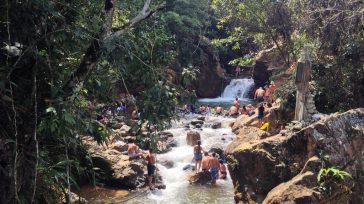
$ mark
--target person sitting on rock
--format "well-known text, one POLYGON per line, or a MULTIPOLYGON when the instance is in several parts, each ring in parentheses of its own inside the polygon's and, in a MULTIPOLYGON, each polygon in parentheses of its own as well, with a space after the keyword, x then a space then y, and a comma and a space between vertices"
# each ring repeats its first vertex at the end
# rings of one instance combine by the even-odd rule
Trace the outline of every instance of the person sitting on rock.
POLYGON ((255 113, 254 109, 255 111, 255 109, 253 105, 251 104, 250 103, 247 107, 247 114, 250 116, 254 115, 255 113))
POLYGON ((227 172, 225 164, 224 164, 222 159, 219 160, 220 166, 219 170, 220 168, 220 177, 218 178, 222 179, 226 179, 227 177, 227 172))
POLYGON ((143 155, 143 154, 139 152, 139 148, 134 142, 130 141, 128 143, 128 148, 127 152, 130 159, 133 160, 131 159, 135 159, 140 158, 138 157, 143 155))
POLYGON ((194 152, 195 168, 197 174, 199 172, 201 168, 202 154, 204 152, 201 146, 201 142, 199 139, 197 142, 197 145, 194 146, 194 152))
POLYGON ((200 105, 199 112, 199 114, 204 114, 206 111, 206 107, 204 105, 200 105))
POLYGON ((201 167, 203 172, 207 172, 210 168, 209 164, 210 158, 209 154, 207 153, 209 152, 205 152, 201 162, 201 167))
POLYGON ((151 191, 152 189, 153 191, 152 183, 152 179, 154 175, 154 173, 156 169, 156 158, 154 154, 152 149, 149 149, 149 152, 145 158, 145 159, 147 163, 147 169, 148 181, 148 185, 151 191))
POLYGON ((248 114, 247 108, 246 107, 244 103, 241 108, 240 107, 239 111, 241 115, 245 115, 248 114))
POLYGON ((219 177, 220 164, 219 161, 216 156, 216 152, 212 153, 212 155, 209 159, 209 172, 210 172, 212 177, 212 181, 211 183, 212 185, 216 184, 216 181, 219 177))
POLYGON ((223 113, 223 109, 220 104, 216 107, 216 113, 217 115, 221 115, 223 113))
POLYGON ((238 114, 238 110, 236 106, 231 106, 229 110, 229 116, 236 116, 238 114))

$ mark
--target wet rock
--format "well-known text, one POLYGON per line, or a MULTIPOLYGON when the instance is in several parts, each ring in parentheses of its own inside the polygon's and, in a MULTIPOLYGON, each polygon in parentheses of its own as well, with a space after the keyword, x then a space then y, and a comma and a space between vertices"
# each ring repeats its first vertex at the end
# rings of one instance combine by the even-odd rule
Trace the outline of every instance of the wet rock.
POLYGON ((183 167, 184 172, 185 171, 189 171, 187 170, 191 171, 194 171, 195 170, 195 166, 191 164, 187 164, 187 165, 183 167))
POLYGON ((203 124, 197 124, 196 123, 195 128, 200 129, 201 129, 202 125, 203 124))
POLYGON ((202 125, 204 122, 205 121, 197 120, 193 120, 189 123, 192 123, 190 124, 196 126, 198 124, 202 125))
POLYGON ((154 185, 155 188, 160 189, 166 189, 166 185, 162 183, 158 183, 154 185))
POLYGON ((220 158, 222 158, 224 154, 223 146, 221 144, 217 143, 213 145, 212 146, 209 150, 208 152, 211 153, 215 152, 215 153, 219 155, 220 158))
POLYGON ((175 137, 173 135, 173 133, 167 131, 163 131, 158 134, 160 135, 162 139, 166 139, 171 137, 175 137))
POLYGON ((221 123, 220 122, 216 122, 212 124, 211 127, 212 129, 216 129, 221 128, 221 123))
POLYGON ((177 142, 174 138, 168 138, 166 142, 167 142, 167 146, 170 147, 177 147, 178 143, 177 142))
POLYGON ((172 168, 174 166, 174 162, 170 160, 159 160, 159 163, 164 166, 168 169, 172 168))
POLYGON ((189 131, 187 134, 186 140, 188 145, 195 146, 193 145, 197 145, 197 141, 200 140, 201 140, 201 138, 200 134, 196 131, 189 131))
POLYGON ((204 185, 210 182, 211 182, 212 178, 211 174, 209 173, 211 172, 198 172, 198 173, 191 176, 190 177, 188 180, 190 183, 191 184, 197 184, 204 185))
POLYGON ((200 116, 196 118, 198 119, 196 120, 205 121, 205 116, 200 116))

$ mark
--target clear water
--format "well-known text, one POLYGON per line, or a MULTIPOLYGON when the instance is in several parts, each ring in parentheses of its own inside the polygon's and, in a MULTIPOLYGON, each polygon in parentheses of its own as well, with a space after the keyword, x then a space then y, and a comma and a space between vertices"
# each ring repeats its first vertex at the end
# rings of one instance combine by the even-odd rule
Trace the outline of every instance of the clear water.
MULTIPOLYGON (((183 167, 188 164, 192 164, 193 152, 193 147, 186 145, 186 139, 187 131, 178 127, 188 120, 184 120, 174 124, 175 128, 168 130, 174 134, 174 136, 178 142, 178 147, 174 148, 170 152, 156 156, 158 161, 158 159, 170 160, 174 161, 174 167, 169 169, 161 165, 157 165, 158 168, 166 186, 166 190, 158 190, 153 193, 149 192, 144 195, 138 196, 127 201, 124 203, 131 204, 140 204, 144 203, 159 204, 167 204, 171 203, 180 204, 201 203, 232 204, 234 203, 233 185, 229 175, 226 180, 218 180, 216 186, 207 185, 203 186, 190 185, 186 177, 191 173, 183 171, 183 167)), ((225 148, 233 139, 234 135, 228 125, 233 119, 226 118, 208 117, 206 122, 206 126, 215 121, 222 121, 222 126, 227 128, 215 129, 205 128, 200 132, 203 149, 207 151, 213 146, 217 145, 225 148)))

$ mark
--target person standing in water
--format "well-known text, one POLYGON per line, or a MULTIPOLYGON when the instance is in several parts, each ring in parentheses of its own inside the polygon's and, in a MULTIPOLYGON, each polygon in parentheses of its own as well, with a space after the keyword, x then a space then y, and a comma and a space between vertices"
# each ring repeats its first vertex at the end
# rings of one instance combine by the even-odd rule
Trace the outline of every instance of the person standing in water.
POLYGON ((209 160, 209 168, 210 166, 209 172, 210 172, 212 177, 212 181, 211 184, 214 185, 216 184, 216 181, 219 177, 220 164, 217 158, 216 157, 216 153, 214 153, 216 152, 212 153, 212 155, 209 160))
POLYGON ((220 164, 220 169, 219 167, 220 171, 220 179, 226 179, 227 177, 227 172, 225 164, 224 165, 223 160, 219 160, 220 164))
POLYGON ((149 153, 147 155, 145 159, 147 162, 147 169, 148 181, 148 185, 151 191, 153 189, 152 184, 152 178, 153 178, 156 167, 156 158, 154 154, 152 149, 149 149, 149 153))
POLYGON ((209 170, 210 168, 210 157, 208 153, 209 152, 205 152, 201 162, 201 167, 203 172, 205 172, 209 170))
POLYGON ((201 146, 201 142, 199 139, 197 142, 197 145, 195 145, 193 151, 194 149, 194 153, 195 167, 196 173, 198 173, 199 172, 201 168, 202 156, 203 150, 201 146))

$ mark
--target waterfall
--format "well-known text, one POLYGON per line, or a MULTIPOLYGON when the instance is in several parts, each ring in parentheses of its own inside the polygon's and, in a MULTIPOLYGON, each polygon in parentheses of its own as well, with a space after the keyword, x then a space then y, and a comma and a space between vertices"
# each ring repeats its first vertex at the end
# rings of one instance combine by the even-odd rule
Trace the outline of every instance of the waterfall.
POLYGON ((228 102, 234 100, 235 96, 242 100, 248 100, 247 95, 249 91, 254 84, 254 80, 251 78, 244 78, 242 79, 232 79, 229 84, 225 89, 221 96, 217 98, 209 98, 199 99, 199 102, 207 103, 222 102, 228 102))
POLYGON ((221 96, 223 98, 234 98, 236 97, 241 98, 245 98, 252 85, 254 84, 254 80, 250 78, 247 78, 243 79, 232 79, 230 83, 225 89, 221 96))

